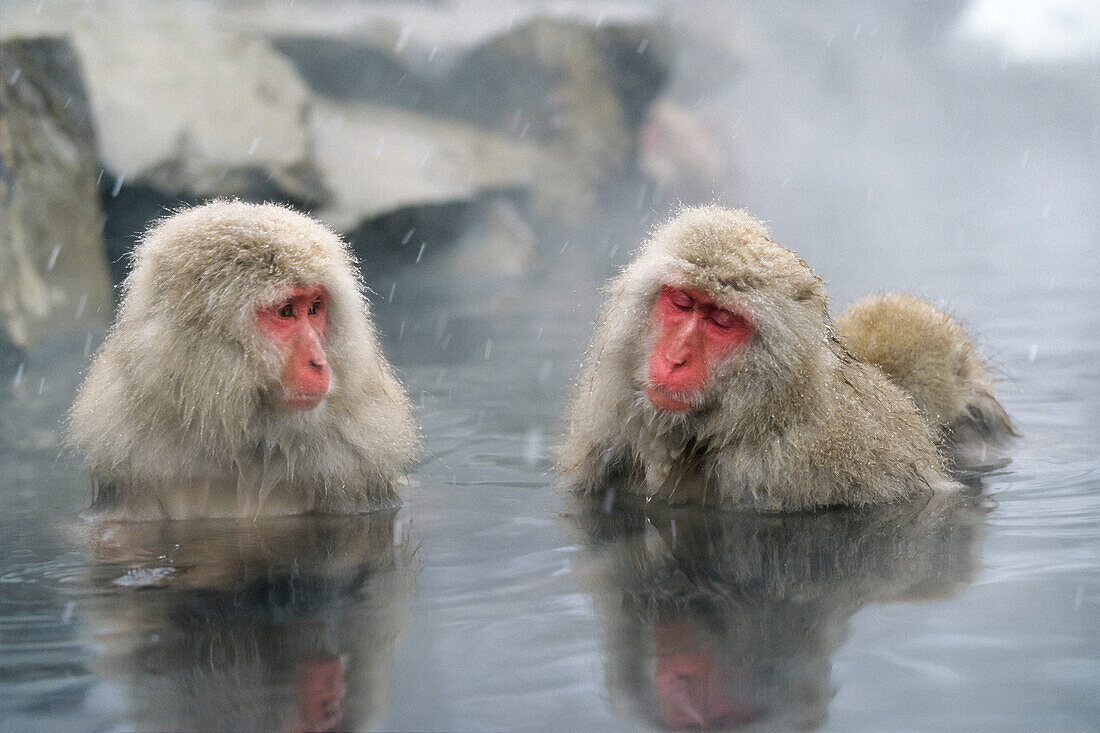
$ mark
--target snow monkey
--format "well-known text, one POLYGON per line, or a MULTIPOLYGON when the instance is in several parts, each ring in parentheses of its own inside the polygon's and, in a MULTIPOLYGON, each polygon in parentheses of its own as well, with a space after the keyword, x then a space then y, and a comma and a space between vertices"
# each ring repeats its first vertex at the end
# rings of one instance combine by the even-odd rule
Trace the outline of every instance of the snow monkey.
POLYGON ((92 515, 126 519, 225 517, 366 511, 397 504, 394 486, 420 445, 408 398, 381 353, 355 264, 342 240, 320 223, 282 206, 216 201, 168 216, 151 227, 135 249, 117 320, 99 349, 68 418, 68 441, 86 456, 94 481, 92 515))
POLYGON ((569 425, 559 461, 563 476, 572 487, 591 491, 622 478, 626 487, 675 502, 694 500, 769 510, 798 510, 835 505, 869 505, 893 502, 957 485, 947 472, 949 440, 961 436, 994 438, 1012 433, 1011 423, 990 392, 985 369, 964 332, 949 317, 920 300, 893 295, 859 303, 843 318, 845 343, 835 333, 827 312, 824 283, 796 254, 770 241, 764 226, 744 212, 711 206, 686 209, 656 231, 633 261, 609 285, 610 298, 598 322, 568 416, 569 425))

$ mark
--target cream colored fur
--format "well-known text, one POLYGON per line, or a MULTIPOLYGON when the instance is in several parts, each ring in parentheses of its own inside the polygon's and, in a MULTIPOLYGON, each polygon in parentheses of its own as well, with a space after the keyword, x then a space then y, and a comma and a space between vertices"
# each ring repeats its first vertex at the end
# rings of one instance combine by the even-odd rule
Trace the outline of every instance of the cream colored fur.
POLYGON ((931 424, 957 464, 980 464, 988 461, 985 448, 998 445, 1017 433, 1005 411, 992 394, 992 383, 985 364, 960 324, 932 304, 915 296, 899 294, 868 295, 849 306, 836 322, 836 330, 846 347, 861 358, 877 366, 911 395, 924 418, 931 424))
POLYGON ((590 492, 620 478, 626 488, 675 500, 694 500, 769 510, 798 510, 830 505, 869 505, 900 501, 956 485, 947 474, 936 442, 941 428, 924 420, 914 399, 877 367, 853 356, 833 333, 822 280, 794 253, 771 242, 763 225, 744 212, 711 206, 685 209, 657 230, 636 257, 607 287, 611 297, 599 319, 572 402, 559 468, 570 485, 590 492), (686 413, 659 412, 644 396, 647 354, 651 344, 650 313, 662 284, 702 289, 724 307, 748 317, 754 328, 749 344, 714 366, 707 385, 686 413))
POLYGON ((291 514, 311 511, 341 513, 373 509, 398 503, 393 487, 418 450, 419 440, 407 396, 380 351, 354 261, 341 239, 318 222, 282 206, 219 201, 175 213, 152 227, 137 246, 116 322, 96 355, 69 416, 68 442, 85 455, 95 483, 93 511, 104 516, 136 519, 291 514), (279 392, 280 360, 272 344, 257 332, 253 322, 255 306, 273 303, 295 285, 322 284, 328 291, 327 324, 322 341, 330 367, 331 389, 320 406, 305 413, 278 409, 271 398, 279 392))

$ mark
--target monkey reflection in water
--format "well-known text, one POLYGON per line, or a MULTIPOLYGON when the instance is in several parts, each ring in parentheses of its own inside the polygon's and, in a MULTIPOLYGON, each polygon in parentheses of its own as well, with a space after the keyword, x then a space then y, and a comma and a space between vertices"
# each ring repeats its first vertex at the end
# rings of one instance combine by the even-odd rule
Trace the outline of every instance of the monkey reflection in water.
POLYGON ((87 615, 97 674, 118 683, 127 693, 117 719, 123 727, 144 730, 208 731, 213 730, 296 732, 369 728, 385 709, 394 644, 405 623, 404 603, 412 596, 415 572, 409 542, 395 530, 394 511, 351 516, 269 518, 247 523, 216 521, 113 523, 101 526, 95 535, 97 560, 87 615))
POLYGON ((830 683, 831 657, 843 642, 849 617, 868 604, 950 597, 971 581, 984 510, 968 489, 909 504, 807 513, 775 514, 720 512, 696 505, 675 508, 661 502, 620 506, 610 513, 594 497, 578 497, 577 525, 582 534, 581 584, 591 592, 607 629, 607 683, 615 705, 650 725, 673 730, 739 728, 793 730, 818 728, 825 720, 833 693, 830 683))

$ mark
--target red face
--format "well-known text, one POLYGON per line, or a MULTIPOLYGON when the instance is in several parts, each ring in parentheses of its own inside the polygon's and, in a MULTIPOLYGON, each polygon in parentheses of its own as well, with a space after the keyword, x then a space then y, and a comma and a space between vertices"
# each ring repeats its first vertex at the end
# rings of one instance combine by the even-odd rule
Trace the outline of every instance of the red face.
POLYGON ((327 291, 319 285, 294 287, 287 298, 271 305, 256 308, 255 321, 259 331, 272 339, 285 359, 281 376, 284 404, 290 409, 309 410, 319 405, 329 389, 330 375, 321 339, 325 330, 327 291))
POLYGON ((705 386, 713 363, 747 341, 752 333, 752 326, 745 317, 719 306, 706 294, 692 289, 681 289, 666 285, 662 287, 651 314, 651 321, 655 339, 648 361, 649 383, 646 388, 646 395, 653 405, 662 410, 681 413, 691 407, 691 399, 705 386))

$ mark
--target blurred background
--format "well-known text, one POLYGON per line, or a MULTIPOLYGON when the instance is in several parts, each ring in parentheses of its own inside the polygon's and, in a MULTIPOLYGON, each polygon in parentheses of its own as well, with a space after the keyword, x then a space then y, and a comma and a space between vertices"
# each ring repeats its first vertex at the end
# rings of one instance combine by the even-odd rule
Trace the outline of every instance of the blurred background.
POLYGON ((0 12, 0 729, 199 728, 230 707, 234 729, 279 727, 239 701, 293 686, 288 669, 368 657, 369 685, 347 685, 348 726, 390 729, 674 728, 652 688, 653 665, 669 635, 704 626, 744 716, 724 722, 781 728, 1093 730, 1100 709, 1100 380, 1100 4, 1086 0, 983 0, 825 3, 685 0, 558 2, 283 0, 154 2, 2 0, 0 12), (749 209, 826 280, 834 314, 864 292, 901 289, 931 298, 963 321, 1001 379, 998 394, 1023 434, 1009 466, 986 477, 975 505, 942 517, 882 517, 832 524, 687 521, 695 549, 656 519, 610 528, 582 520, 553 480, 553 450, 568 389, 602 299, 598 287, 677 205, 708 202, 749 209), (255 583, 256 552, 270 570, 293 563, 250 539, 240 578, 190 584, 186 594, 164 581, 173 546, 192 564, 209 535, 143 538, 144 560, 92 552, 70 525, 88 500, 88 476, 59 450, 60 420, 112 315, 134 241, 156 217, 214 196, 285 202, 330 223, 356 250, 386 351, 415 399, 428 450, 393 526, 294 531, 319 579, 308 607, 254 599, 227 616, 207 612, 255 583), (197 638, 203 643, 277 646, 335 618, 342 632, 316 635, 316 648, 252 658, 249 677, 220 661, 212 683, 199 662, 162 639, 197 638), (393 539, 417 548, 361 572, 388 580, 356 585, 330 549, 348 536, 393 539), (827 573, 791 569, 807 553, 836 560, 827 573), (753 554, 790 560, 749 572, 738 563, 753 554), (376 616, 388 620, 374 640, 355 630, 376 616), (166 717, 191 706, 207 717, 166 717), (165 708, 137 703, 158 694, 165 708))

